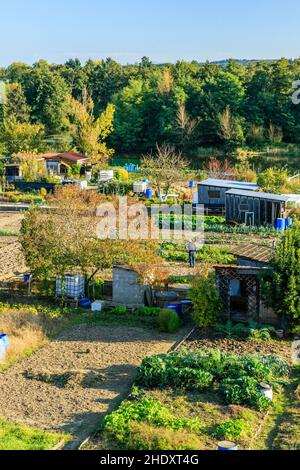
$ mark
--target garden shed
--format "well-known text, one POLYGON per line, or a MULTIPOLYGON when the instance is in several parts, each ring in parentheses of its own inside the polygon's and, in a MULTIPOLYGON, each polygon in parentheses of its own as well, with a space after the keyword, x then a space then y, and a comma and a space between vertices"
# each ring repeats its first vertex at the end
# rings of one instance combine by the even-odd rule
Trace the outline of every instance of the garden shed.
POLYGON ((261 289, 261 274, 266 268, 252 266, 230 265, 218 265, 215 266, 217 287, 224 306, 223 311, 223 318, 225 321, 230 320, 236 322, 246 322, 250 320, 260 323, 264 323, 277 325, 278 321, 277 317, 271 309, 266 307, 263 301, 261 289))
POLYGON ((290 199, 288 195, 280 195, 268 193, 250 191, 238 189, 233 189, 226 192, 226 222, 236 222, 241 224, 261 226, 275 226, 277 219, 286 218, 287 205, 290 199))
POLYGON ((136 307, 134 308, 145 306, 145 304, 149 295, 149 287, 141 283, 139 278, 139 274, 135 271, 129 267, 123 266, 115 266, 113 269, 113 305, 120 305, 130 307, 136 307))
POLYGON ((213 179, 210 178, 198 183, 198 203, 203 205, 209 209, 224 209, 226 201, 226 192, 232 189, 238 189, 250 191, 257 191, 258 187, 256 184, 252 183, 225 180, 213 179))

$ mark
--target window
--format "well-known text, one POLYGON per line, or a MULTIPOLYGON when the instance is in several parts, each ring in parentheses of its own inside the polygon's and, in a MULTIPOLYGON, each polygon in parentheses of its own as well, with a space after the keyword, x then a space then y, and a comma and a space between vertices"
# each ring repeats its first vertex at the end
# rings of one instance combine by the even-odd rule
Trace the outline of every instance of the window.
POLYGON ((240 204, 240 211, 246 212, 244 211, 249 211, 249 205, 247 204, 240 204))
POLYGON ((208 193, 208 197, 211 199, 220 199, 221 197, 221 192, 218 190, 209 190, 208 193))

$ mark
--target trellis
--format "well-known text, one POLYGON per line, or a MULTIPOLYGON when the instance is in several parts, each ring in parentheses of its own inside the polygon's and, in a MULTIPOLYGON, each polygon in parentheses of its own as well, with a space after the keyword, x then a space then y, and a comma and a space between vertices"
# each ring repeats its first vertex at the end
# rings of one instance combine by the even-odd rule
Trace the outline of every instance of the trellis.
POLYGON ((260 288, 258 275, 258 271, 252 268, 245 268, 230 266, 216 267, 217 285, 224 307, 224 319, 230 320, 232 319, 231 304, 231 297, 230 288, 232 280, 238 280, 244 283, 245 288, 245 295, 247 299, 247 311, 246 318, 240 318, 245 320, 252 319, 258 322, 259 318, 260 292, 260 288))

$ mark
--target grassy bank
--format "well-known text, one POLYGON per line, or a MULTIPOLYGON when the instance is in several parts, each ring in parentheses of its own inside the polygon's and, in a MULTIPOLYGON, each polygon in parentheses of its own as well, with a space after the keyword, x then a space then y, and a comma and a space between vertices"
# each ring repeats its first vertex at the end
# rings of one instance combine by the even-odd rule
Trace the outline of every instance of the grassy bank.
POLYGON ((21 425, 12 424, 0 419, 0 450, 51 450, 63 440, 66 442, 69 440, 69 436, 60 434, 51 433, 21 425))

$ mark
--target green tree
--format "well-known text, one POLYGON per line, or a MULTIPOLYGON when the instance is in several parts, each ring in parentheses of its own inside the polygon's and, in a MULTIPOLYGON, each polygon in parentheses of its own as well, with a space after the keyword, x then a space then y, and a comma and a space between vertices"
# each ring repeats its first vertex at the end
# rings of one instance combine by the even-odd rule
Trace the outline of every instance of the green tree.
POLYGON ((288 171, 275 168, 270 168, 259 174, 257 179, 257 183, 262 191, 271 193, 280 194, 283 192, 288 182, 288 171))
POLYGON ((113 130, 113 122, 115 109, 113 105, 109 104, 101 114, 99 118, 94 118, 93 113, 93 101, 87 96, 80 102, 69 96, 69 116, 71 124, 71 130, 70 132, 73 139, 73 146, 81 153, 90 157, 93 166, 98 166, 106 162, 109 157, 115 152, 108 148, 105 141, 113 130))
POLYGON ((298 222, 293 228, 287 231, 283 240, 276 246, 276 251, 270 264, 270 270, 264 277, 264 293, 268 307, 271 306, 280 319, 286 319, 291 326, 299 326, 300 322, 300 226, 298 222))
POLYGON ((9 156, 19 153, 26 152, 38 152, 44 149, 43 139, 44 135, 44 129, 42 125, 38 124, 31 124, 26 122, 20 123, 14 118, 6 119, 1 127, 0 140, 0 147, 3 153, 9 156))
POLYGON ((8 119, 12 119, 12 118, 21 123, 28 123, 30 119, 30 108, 27 103, 25 95, 21 83, 12 83, 7 85, 6 89, 6 93, 5 114, 8 119))
POLYGON ((216 282, 214 274, 208 272, 203 275, 200 274, 195 277, 191 293, 191 298, 193 301, 193 317, 196 323, 199 328, 204 328, 215 325, 220 320, 220 316, 222 309, 222 303, 216 286, 216 282))

